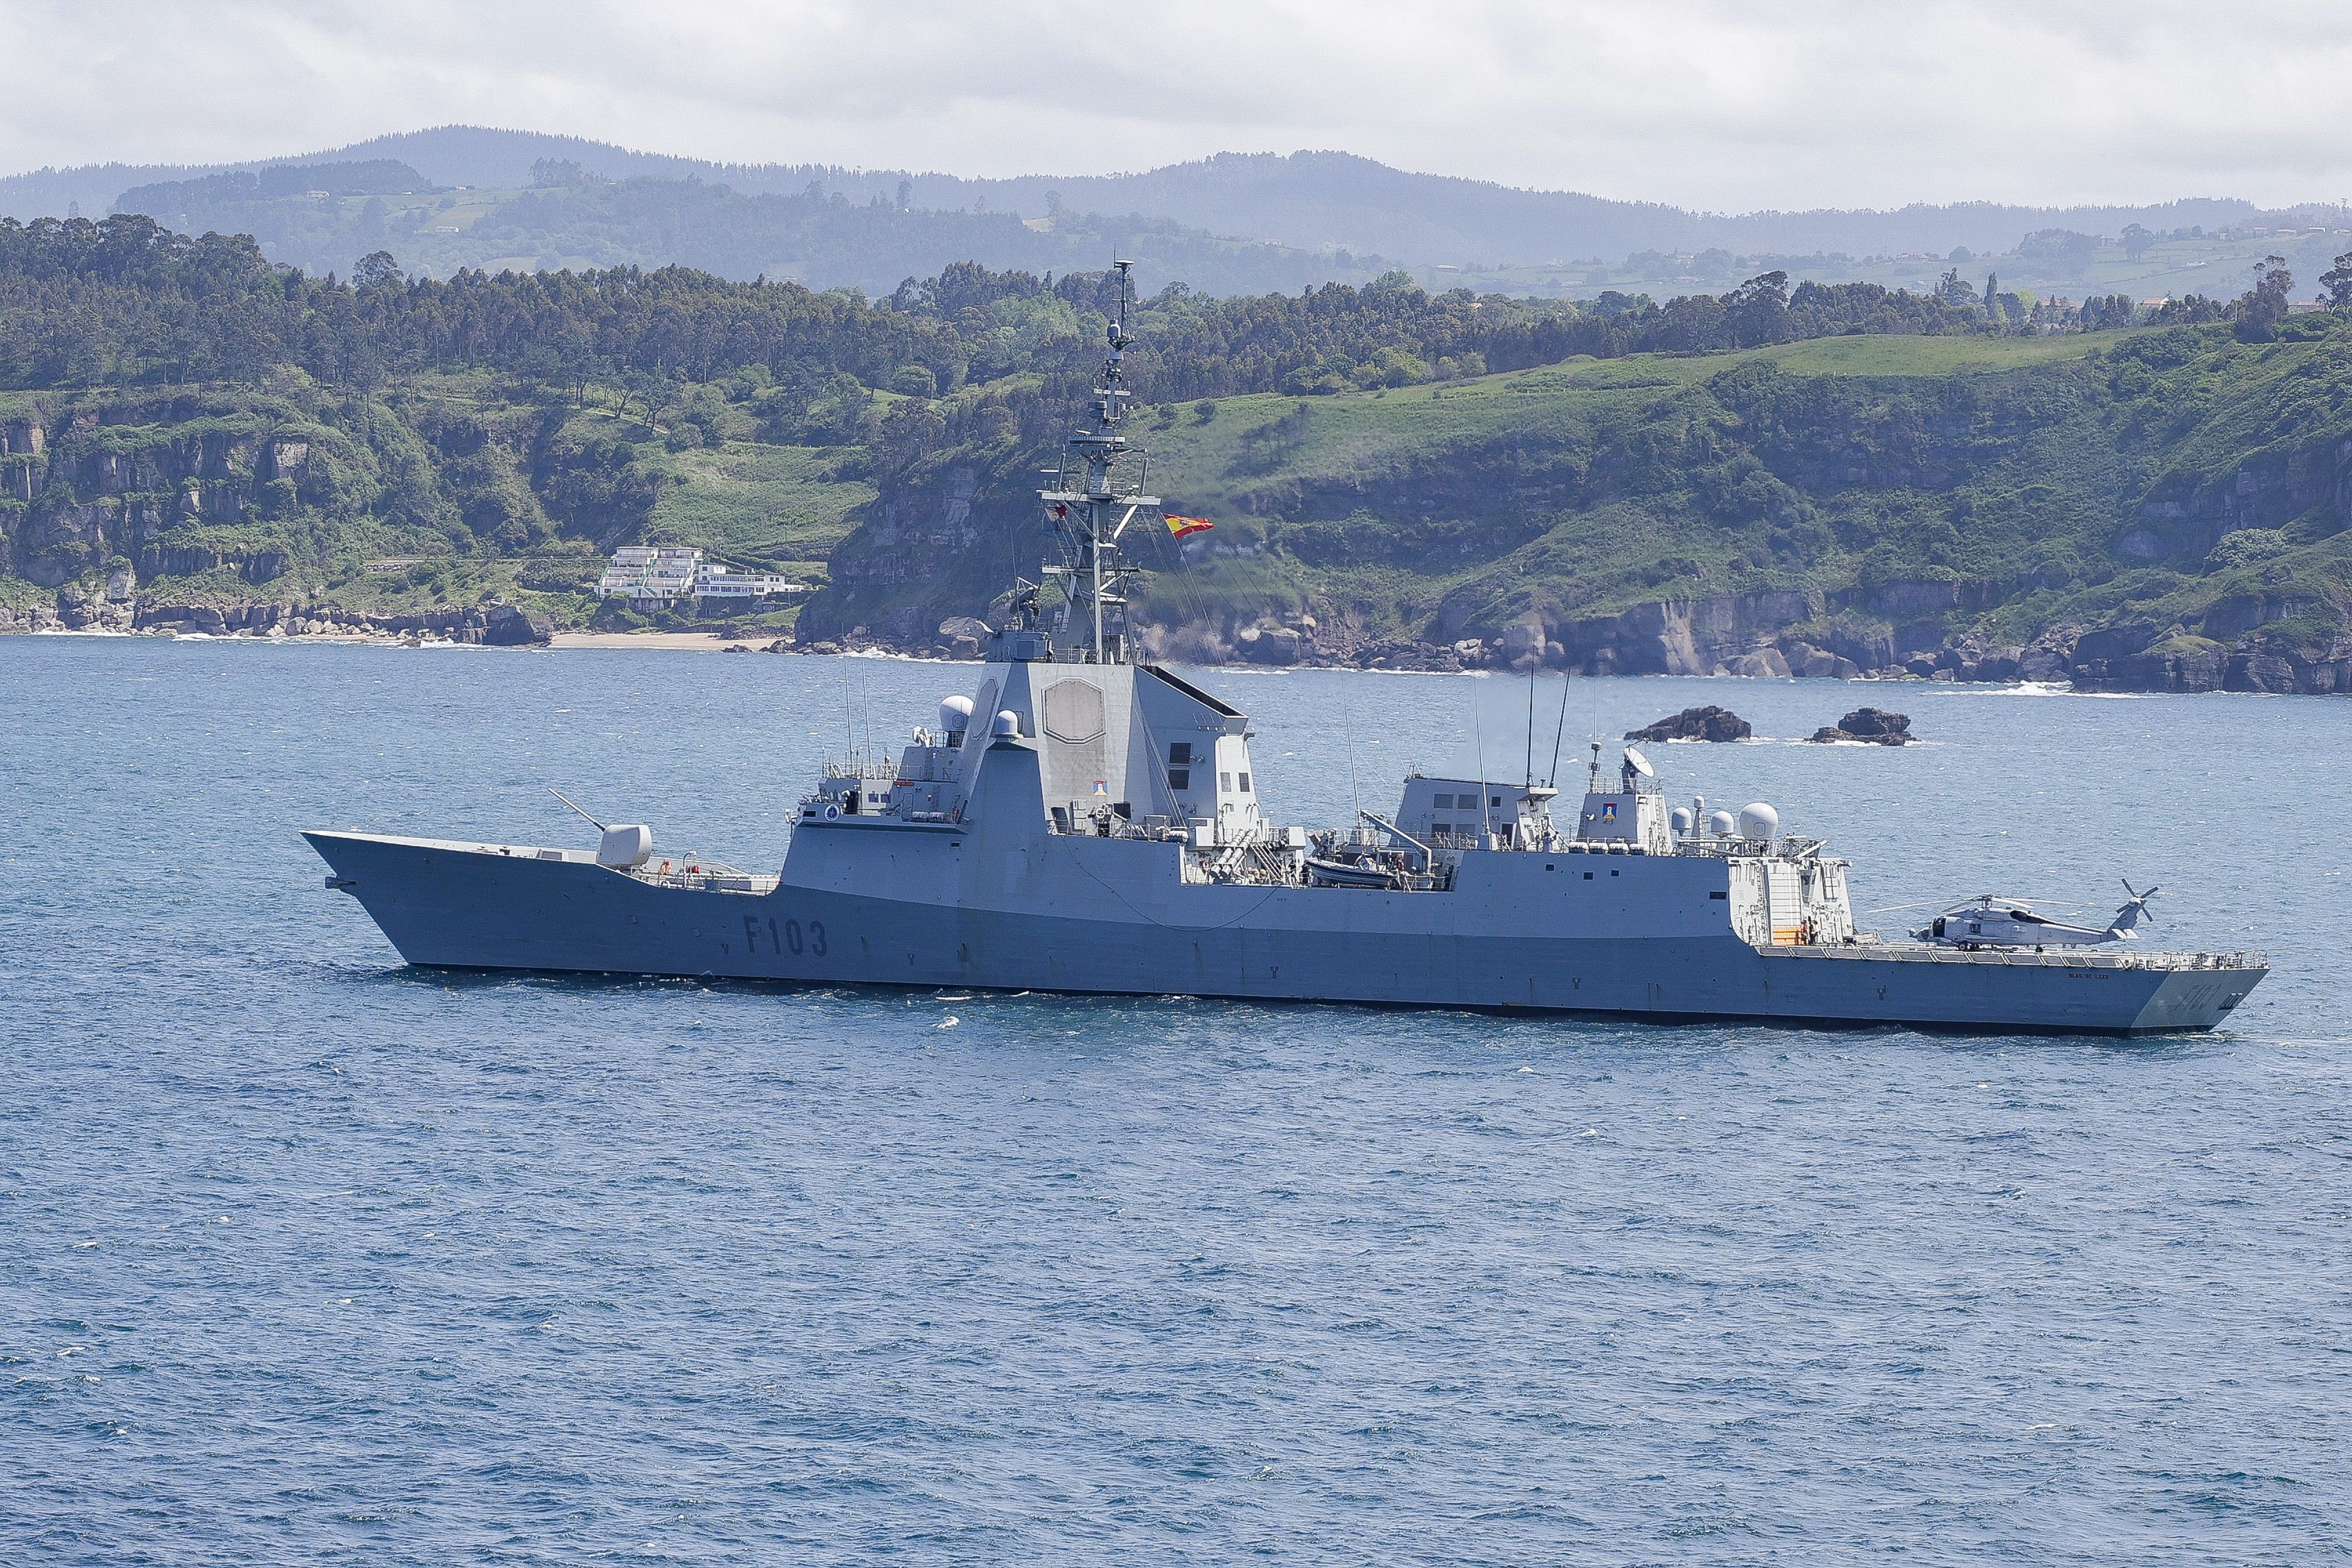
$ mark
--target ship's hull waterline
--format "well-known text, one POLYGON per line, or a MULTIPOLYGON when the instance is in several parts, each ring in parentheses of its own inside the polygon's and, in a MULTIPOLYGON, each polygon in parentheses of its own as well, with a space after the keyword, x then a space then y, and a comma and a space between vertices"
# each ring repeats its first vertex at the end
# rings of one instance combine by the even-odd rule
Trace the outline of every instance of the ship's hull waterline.
MULTIPOLYGON (((1574 895, 1461 901, 1461 917, 1431 928, 1429 895, 1344 889, 1102 885, 1067 854, 1035 873, 1078 887, 1046 913, 1023 897, 936 901, 791 883, 748 893, 660 884, 550 850, 315 831, 305 836, 410 964, 438 968, 727 979, 803 984, 866 984, 1224 998, 1602 1015, 1656 1022, 1720 1019, 1769 1023, 2124 1035, 2210 1029, 2267 973, 2260 965, 2181 964, 2168 955, 1968 952, 1882 945, 1758 947, 1723 930, 1667 919, 1654 934, 1625 930, 1613 909, 1574 909, 1574 895)), ((1706 910, 1700 867, 1692 897, 1706 910)), ((929 858, 953 852, 942 837, 929 858)))

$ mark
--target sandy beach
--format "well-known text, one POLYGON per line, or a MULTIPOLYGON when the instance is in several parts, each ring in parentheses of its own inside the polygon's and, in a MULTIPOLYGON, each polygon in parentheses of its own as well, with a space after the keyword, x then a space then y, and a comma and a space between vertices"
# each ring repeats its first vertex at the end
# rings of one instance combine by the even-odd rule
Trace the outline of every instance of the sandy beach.
POLYGON ((553 634, 549 646, 558 649, 581 648, 680 649, 697 651, 720 651, 730 646, 740 644, 757 650, 767 646, 779 634, 748 637, 724 637, 707 633, 640 631, 617 633, 559 631, 553 634))

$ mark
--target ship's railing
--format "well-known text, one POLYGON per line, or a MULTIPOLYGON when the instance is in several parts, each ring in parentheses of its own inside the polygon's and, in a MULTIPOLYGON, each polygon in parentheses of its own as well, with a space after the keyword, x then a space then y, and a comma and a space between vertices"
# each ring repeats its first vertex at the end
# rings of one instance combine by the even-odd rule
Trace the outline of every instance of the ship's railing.
POLYGON ((1982 965, 2163 971, 2237 971, 2269 967, 2264 954, 2254 950, 2224 952, 2126 952, 2079 948, 2042 951, 1987 947, 1964 950, 1935 944, 1863 942, 1851 944, 1759 944, 1762 951, 1780 955, 1982 965))
POLYGON ((1819 858, 1820 842, 1809 839, 1780 839, 1768 847, 1753 840, 1691 837, 1675 840, 1672 854, 1684 857, 1771 859, 1796 861, 1819 858))
POLYGON ((673 861, 673 869, 653 865, 625 873, 648 885, 667 889, 765 895, 779 887, 781 877, 746 872, 720 863, 702 862, 677 868, 673 861))
POLYGON ((886 747, 859 746, 841 753, 828 753, 824 760, 825 768, 838 776, 881 777, 893 776, 898 758, 886 747))
MULTIPOLYGON (((1107 821, 1099 821, 1090 815, 1071 818, 1065 808, 1049 808, 1048 833, 1053 836, 1189 842, 1189 835, 1171 818, 1158 816, 1133 821, 1109 815, 1107 821)), ((950 820, 944 814, 940 814, 942 820, 950 820)))

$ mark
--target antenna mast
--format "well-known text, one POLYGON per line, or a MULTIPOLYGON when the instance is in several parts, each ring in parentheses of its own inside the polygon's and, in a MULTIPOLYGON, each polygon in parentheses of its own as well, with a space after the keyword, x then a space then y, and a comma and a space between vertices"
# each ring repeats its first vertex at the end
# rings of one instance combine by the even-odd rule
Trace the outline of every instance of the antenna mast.
POLYGON ((1535 665, 1530 664, 1528 674, 1528 697, 1526 743, 1526 757, 1523 788, 1533 789, 1532 762, 1533 730, 1535 720, 1536 679, 1535 665))
POLYGON ((1555 742, 1549 771, 1547 777, 1547 787, 1556 786, 1562 737, 1564 733, 1565 709, 1568 703, 1570 686, 1570 672, 1564 668, 1562 671, 1563 688, 1559 713, 1555 733, 1555 742))
POLYGON ((1119 294, 1117 317, 1108 329, 1108 354, 1098 373, 1089 421, 1067 439, 1068 457, 1059 488, 1039 491, 1049 521, 1062 539, 1066 563, 1045 566, 1045 573, 1059 581, 1066 594, 1055 628, 1060 647, 1089 663, 1127 662, 1124 582, 1139 569, 1120 563, 1118 540, 1139 510, 1159 509, 1160 499, 1121 487, 1112 469, 1129 447, 1122 431, 1130 394, 1123 384, 1123 355, 1134 341, 1129 331, 1131 262, 1114 261, 1119 294), (1078 487, 1071 487, 1072 469, 1083 474, 1078 487))

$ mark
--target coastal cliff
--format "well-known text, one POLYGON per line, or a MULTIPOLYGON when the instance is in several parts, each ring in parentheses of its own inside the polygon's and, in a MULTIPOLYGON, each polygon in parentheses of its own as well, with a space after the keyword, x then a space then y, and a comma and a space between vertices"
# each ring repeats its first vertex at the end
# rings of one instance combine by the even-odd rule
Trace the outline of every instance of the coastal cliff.
MULTIPOLYGON (((2065 680, 2104 689, 2343 691, 2352 657, 2352 321, 2302 315, 2252 341, 2228 324, 2035 334, 1892 331, 1858 295, 1806 339, 1702 352, 1630 351, 1598 317, 1388 281, 1302 300, 1205 300, 1173 289, 1139 306, 1133 458, 1151 490, 1214 527, 1175 541, 1146 517, 1133 531, 1135 640, 1158 658, 1434 669, 1542 666, 1589 673, 2065 680)), ((319 622, 493 637, 538 625, 699 625, 688 605, 639 611, 594 596, 604 556, 621 542, 688 543, 813 591, 743 615, 760 640, 970 655, 1054 544, 1034 495, 1084 392, 1108 298, 1100 277, 1037 279, 960 267, 878 303, 684 271, 405 280, 393 268, 360 287, 271 269, 244 243, 114 220, 0 229, 0 276, 19 301, 0 317, 0 626, 255 628, 319 622)))
MULTIPOLYGON (((1139 559, 1157 570, 1138 598, 1139 637, 1156 655, 1212 660, 1443 668, 1540 664, 1580 672, 2068 681, 2096 689, 2352 690, 2352 421, 2337 410, 2352 375, 2352 330, 2313 318, 2276 343, 2243 344, 2218 328, 1958 351, 1934 342, 1829 341, 1751 355, 1573 365, 1436 388, 1304 399, 1253 397, 1147 413, 1135 436, 1151 450, 1151 487, 1218 527, 1177 547, 1145 539, 1139 559)), ((988 616, 989 596, 1050 546, 1028 493, 1049 443, 1009 441, 1002 433, 919 452, 877 479, 881 495, 833 554, 831 582, 803 617, 804 637, 929 647, 950 616, 988 616)))

